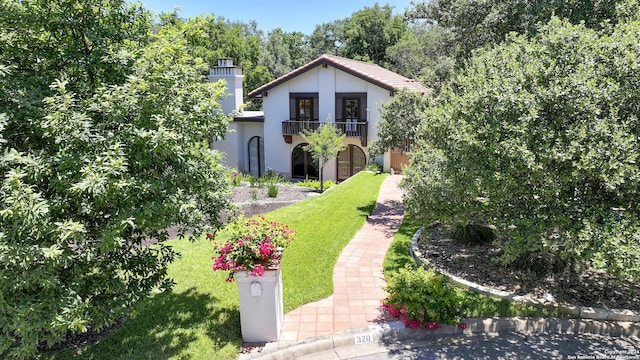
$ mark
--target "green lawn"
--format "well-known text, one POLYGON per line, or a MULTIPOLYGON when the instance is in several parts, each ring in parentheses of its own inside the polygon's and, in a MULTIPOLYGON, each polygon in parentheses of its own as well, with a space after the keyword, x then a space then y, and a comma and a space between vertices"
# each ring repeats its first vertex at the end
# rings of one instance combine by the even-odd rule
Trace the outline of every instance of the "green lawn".
MULTIPOLYGON (((457 288, 456 291, 463 297, 462 318, 527 316, 546 317, 571 317, 557 308, 551 308, 540 306, 527 305, 513 302, 496 297, 485 296, 478 293, 457 288)), ((385 257, 383 265, 385 277, 388 278, 407 264, 418 266, 410 255, 409 248, 411 243, 411 239, 420 226, 409 219, 405 217, 385 257)))
POLYGON ((284 253, 283 262, 283 286, 285 312, 306 303, 324 298, 333 292, 333 269, 341 251, 364 223, 374 207, 380 186, 388 174, 376 174, 369 172, 361 172, 322 195, 269 213, 266 217, 271 220, 285 223, 297 231, 295 241, 291 243, 284 253))
MULTIPOLYGON (((192 242, 180 239, 167 242, 183 256, 170 266, 169 273, 177 285, 170 291, 153 296, 136 307, 136 316, 125 323, 123 327, 103 339, 97 344, 63 352, 44 355, 42 359, 69 359, 75 357, 85 359, 235 359, 242 344, 236 283, 225 283, 226 272, 212 272, 212 245, 204 236, 192 242)), ((285 251, 283 262, 284 300, 287 311, 305 303, 319 299, 332 293, 332 270, 341 250, 363 224, 375 204, 380 185, 386 176, 362 172, 327 192, 268 214, 266 218, 285 223, 297 232, 295 240, 285 251)), ((225 237, 223 231, 218 238, 225 237)))

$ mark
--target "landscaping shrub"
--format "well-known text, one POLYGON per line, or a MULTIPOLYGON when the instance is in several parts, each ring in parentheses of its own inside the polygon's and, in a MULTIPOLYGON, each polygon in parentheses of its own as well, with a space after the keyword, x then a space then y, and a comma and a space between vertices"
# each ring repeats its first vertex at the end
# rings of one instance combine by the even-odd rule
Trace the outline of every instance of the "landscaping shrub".
MULTIPOLYGON (((294 185, 317 190, 320 190, 320 182, 317 180, 312 180, 306 179, 302 182, 299 182, 294 184, 294 185)), ((325 180, 324 183, 323 187, 325 190, 336 185, 336 182, 332 180, 325 180)))
POLYGON ((462 244, 477 245, 491 243, 495 239, 495 235, 493 229, 485 225, 470 223, 465 224, 460 224, 456 225, 450 235, 451 238, 457 242, 462 244))
POLYGON ((251 174, 246 174, 245 177, 248 181, 249 182, 251 187, 255 187, 262 184, 261 183, 260 180, 251 174))
POLYGON ((621 280, 640 279, 640 238, 634 230, 640 228, 640 212, 638 190, 640 186, 640 127, 637 120, 640 97, 638 69, 628 64, 636 64, 640 54, 637 40, 640 29, 640 21, 621 22, 601 32, 554 18, 533 37, 513 36, 505 43, 476 52, 459 75, 439 93, 437 101, 426 110, 417 132, 415 151, 411 152, 411 166, 406 170, 403 185, 406 191, 405 204, 409 213, 423 216, 425 223, 437 220, 447 223, 465 222, 480 214, 495 227, 501 252, 498 261, 504 265, 533 264, 553 271, 565 269, 553 264, 571 261, 582 267, 606 271, 621 280))
POLYGON ((384 170, 383 169, 382 165, 374 162, 372 162, 366 166, 365 170, 374 172, 375 173, 380 173, 384 170))
POLYGON ((230 178, 231 182, 234 187, 240 186, 243 176, 242 174, 236 171, 235 171, 231 173, 230 178))
POLYGON ((383 302, 383 308, 387 309, 392 315, 401 319, 404 324, 412 328, 422 327, 428 329, 440 328, 440 324, 458 324, 463 327, 460 323, 460 313, 461 299, 452 285, 447 282, 445 277, 431 269, 427 270, 420 268, 414 269, 409 264, 389 279, 388 284, 384 289, 390 294, 383 302))
POLYGON ((286 177, 280 174, 273 171, 274 170, 268 169, 261 177, 261 179, 266 183, 287 183, 288 181, 286 177))
POLYGON ((278 192, 278 188, 276 183, 274 182, 269 182, 268 185, 268 196, 273 198, 277 197, 278 192))

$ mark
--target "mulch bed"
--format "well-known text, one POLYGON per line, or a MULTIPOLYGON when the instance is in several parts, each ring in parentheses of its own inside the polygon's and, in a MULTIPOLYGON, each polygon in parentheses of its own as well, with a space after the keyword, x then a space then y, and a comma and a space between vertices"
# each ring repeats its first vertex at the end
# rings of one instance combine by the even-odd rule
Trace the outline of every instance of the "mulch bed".
POLYGON ((556 302, 579 306, 597 307, 611 309, 624 309, 640 311, 640 283, 636 282, 617 280, 612 276, 600 271, 588 270, 578 275, 577 281, 571 281, 562 275, 538 277, 532 273, 520 271, 497 265, 494 259, 500 251, 492 245, 466 245, 460 244, 445 236, 445 230, 442 224, 429 229, 425 229, 419 242, 419 247, 423 254, 433 265, 461 278, 486 286, 518 295, 538 299, 552 299, 556 302))

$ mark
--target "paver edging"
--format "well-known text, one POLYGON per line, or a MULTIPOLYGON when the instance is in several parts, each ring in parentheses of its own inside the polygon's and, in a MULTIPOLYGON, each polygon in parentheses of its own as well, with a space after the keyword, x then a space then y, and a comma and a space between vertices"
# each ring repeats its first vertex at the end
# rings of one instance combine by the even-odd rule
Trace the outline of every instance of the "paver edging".
POLYGON ((635 311, 624 309, 608 309, 602 308, 577 306, 549 301, 545 299, 532 299, 528 297, 519 296, 508 292, 495 289, 472 282, 456 276, 449 273, 445 270, 437 267, 430 262, 421 252, 418 246, 418 240, 425 227, 420 227, 412 237, 410 248, 410 253, 415 262, 421 266, 432 268, 447 277, 450 283, 462 288, 486 295, 493 296, 512 301, 534 305, 541 305, 553 307, 571 315, 583 319, 604 320, 630 322, 640 322, 640 313, 635 311))

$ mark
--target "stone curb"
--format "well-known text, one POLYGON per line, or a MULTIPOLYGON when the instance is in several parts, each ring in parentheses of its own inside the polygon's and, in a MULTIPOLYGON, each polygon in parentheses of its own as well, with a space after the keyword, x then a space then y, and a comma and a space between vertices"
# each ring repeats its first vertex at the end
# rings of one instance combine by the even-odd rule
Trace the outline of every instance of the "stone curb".
POLYGON ((422 254, 418 246, 418 240, 424 228, 420 228, 413 236, 411 240, 410 253, 413 258, 420 266, 432 268, 447 277, 451 283, 459 287, 486 295, 499 297, 508 300, 527 304, 538 305, 542 305, 558 309, 570 315, 584 319, 604 320, 630 322, 640 322, 640 313, 631 310, 621 309, 606 309, 602 308, 574 306, 569 304, 563 304, 549 301, 545 299, 535 299, 516 295, 503 291, 480 285, 448 273, 448 272, 433 265, 422 254))
POLYGON ((515 332, 524 334, 545 333, 551 333, 571 335, 586 334, 617 337, 640 337, 640 324, 629 322, 606 321, 590 319, 559 319, 529 318, 481 318, 477 319, 462 319, 469 326, 463 331, 453 325, 445 325, 436 330, 410 329, 399 321, 375 325, 364 328, 349 330, 337 333, 331 336, 316 337, 288 344, 268 343, 260 353, 241 354, 238 359, 243 360, 257 359, 268 360, 279 360, 290 359, 323 352, 338 348, 356 346, 355 341, 356 336, 369 335, 373 337, 371 342, 384 343, 388 339, 407 342, 411 340, 423 342, 435 341, 445 338, 464 337, 485 334, 493 334, 507 332, 515 332))

